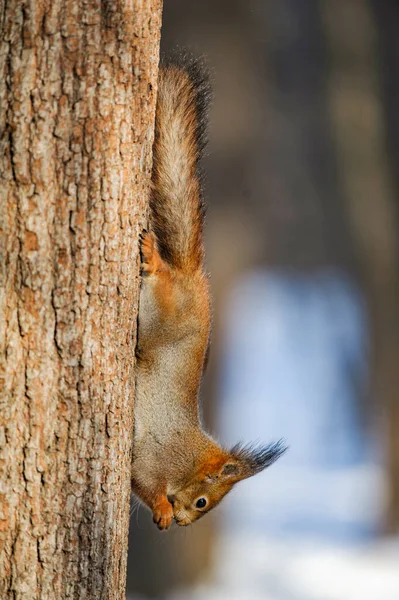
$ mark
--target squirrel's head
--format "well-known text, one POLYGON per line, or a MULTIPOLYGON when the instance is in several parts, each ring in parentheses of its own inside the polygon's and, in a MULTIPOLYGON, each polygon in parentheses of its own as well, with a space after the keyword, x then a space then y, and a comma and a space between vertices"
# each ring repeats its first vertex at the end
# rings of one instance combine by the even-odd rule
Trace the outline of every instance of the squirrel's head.
POLYGON ((237 482, 255 475, 271 465, 286 451, 286 447, 280 442, 266 446, 258 446, 238 444, 232 448, 230 452, 220 449, 212 459, 204 461, 200 466, 194 478, 186 485, 178 490, 168 494, 168 500, 172 504, 175 522, 179 525, 183 526, 191 524, 215 507, 232 488, 237 482))

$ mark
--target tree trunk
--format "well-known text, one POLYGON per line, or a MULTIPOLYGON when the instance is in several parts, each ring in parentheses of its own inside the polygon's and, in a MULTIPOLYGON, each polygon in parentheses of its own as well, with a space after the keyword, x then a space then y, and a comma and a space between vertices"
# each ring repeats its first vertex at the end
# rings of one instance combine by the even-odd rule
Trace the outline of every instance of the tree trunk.
POLYGON ((0 415, 0 596, 1 600, 123 599, 125 591, 134 387, 134 359, 139 279, 138 233, 145 223, 150 175, 158 59, 161 0, 114 1, 104 0, 7 0, 0 10, 1 49, 0 58, 0 227, 2 232, 0 283, 1 404, 0 415))
POLYGON ((354 2, 321 0, 325 29, 331 50, 331 67, 330 90, 331 113, 338 151, 340 176, 347 198, 348 214, 370 307, 373 360, 372 389, 378 412, 383 409, 386 415, 387 449, 387 469, 389 482, 387 516, 384 527, 386 531, 399 530, 399 438, 398 434, 399 414, 398 392, 399 386, 399 277, 397 225, 398 215, 395 193, 395 181, 390 167, 379 81, 377 76, 378 56, 377 32, 369 0, 354 2))
MULTIPOLYGON (((382 3, 377 0, 372 0, 372 7, 378 29, 378 35, 377 44, 380 50, 380 59, 379 63, 382 86, 382 97, 384 102, 385 130, 387 145, 387 162, 390 169, 394 187, 394 194, 393 201, 395 205, 394 217, 395 245, 394 249, 396 258, 394 266, 395 288, 395 296, 390 299, 392 303, 387 323, 389 331, 390 348, 387 347, 387 354, 385 364, 385 372, 390 381, 389 403, 389 460, 390 490, 386 524, 386 530, 392 532, 399 532, 399 401, 398 396, 399 374, 398 370, 399 354, 399 215, 398 207, 399 191, 399 119, 397 110, 399 98, 399 82, 397 76, 393 77, 392 73, 396 74, 399 63, 399 42, 397 32, 397 25, 399 14, 399 7, 396 0, 386 0, 382 3)), ((380 337, 383 345, 385 337, 380 337)))

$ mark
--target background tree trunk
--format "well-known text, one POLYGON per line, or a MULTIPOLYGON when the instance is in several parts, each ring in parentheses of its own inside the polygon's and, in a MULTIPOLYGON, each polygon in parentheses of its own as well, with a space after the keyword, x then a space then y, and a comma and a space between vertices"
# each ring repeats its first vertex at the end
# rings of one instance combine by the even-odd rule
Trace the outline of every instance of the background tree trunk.
POLYGON ((391 201, 393 205, 391 212, 395 220, 393 225, 395 238, 392 257, 393 261, 388 290, 392 297, 386 322, 389 338, 383 338, 386 334, 381 332, 381 345, 386 340, 385 368, 381 375, 386 374, 389 385, 389 391, 387 397, 389 403, 388 412, 388 433, 389 437, 388 448, 388 462, 390 485, 386 523, 386 530, 390 532, 399 532, 399 404, 398 396, 399 376, 398 368, 399 356, 399 214, 398 206, 399 192, 399 118, 397 109, 399 97, 399 82, 396 75, 399 61, 399 43, 396 26, 399 16, 399 4, 393 0, 387 0, 381 3, 376 0, 372 0, 371 4, 378 31, 378 35, 376 43, 380 51, 380 73, 385 122, 384 132, 386 144, 386 158, 389 168, 394 188, 394 192, 391 201))
MULTIPOLYGON (((349 3, 343 0, 333 3, 324 0, 321 4, 327 39, 330 46, 331 68, 329 83, 332 121, 339 163, 338 167, 344 192, 347 198, 348 218, 356 248, 358 261, 370 309, 372 361, 372 394, 374 401, 374 414, 384 413, 387 427, 386 456, 389 489, 384 531, 395 532, 399 527, 399 404, 398 400, 399 378, 399 272, 397 191, 395 187, 395 159, 389 147, 378 75, 379 42, 373 7, 369 0, 349 3)), ((384 37, 389 38, 388 28, 384 37)))
POLYGON ((0 9, 1 50, 0 57, 0 175, 2 252, 0 278, 1 357, 0 468, 0 596, 1 600, 92 599, 124 598, 130 491, 130 472, 134 386, 134 356, 139 278, 138 233, 145 223, 147 191, 150 177, 161 8, 161 0, 111 1, 105 0, 9 0, 0 9))

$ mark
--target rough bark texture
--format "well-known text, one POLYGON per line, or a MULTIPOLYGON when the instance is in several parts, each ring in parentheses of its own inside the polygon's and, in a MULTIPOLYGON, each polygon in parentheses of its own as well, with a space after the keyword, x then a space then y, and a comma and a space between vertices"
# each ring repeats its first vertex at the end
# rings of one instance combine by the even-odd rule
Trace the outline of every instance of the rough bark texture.
POLYGON ((0 211, 1 242, 0 283, 1 404, 0 417, 0 596, 1 600, 116 599, 124 598, 128 534, 134 381, 134 357, 138 292, 138 234, 145 222, 151 160, 158 58, 161 0, 25 0, 7 0, 0 9, 0 211))

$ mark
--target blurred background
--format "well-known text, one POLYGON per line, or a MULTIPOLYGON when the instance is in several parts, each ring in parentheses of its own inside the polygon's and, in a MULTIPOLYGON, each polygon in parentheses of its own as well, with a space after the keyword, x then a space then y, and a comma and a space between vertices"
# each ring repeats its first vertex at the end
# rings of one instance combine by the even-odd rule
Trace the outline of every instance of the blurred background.
POLYGON ((206 246, 214 303, 214 327, 209 367, 202 393, 206 424, 223 443, 285 438, 290 450, 272 469, 239 485, 217 510, 190 528, 174 528, 166 534, 158 533, 144 507, 132 513, 128 579, 128 599, 375 600, 398 600, 399 596, 399 155, 399 3, 394 0, 164 0, 162 51, 181 46, 206 56, 212 72, 215 96, 211 114, 209 154, 205 162, 208 209, 206 246))

